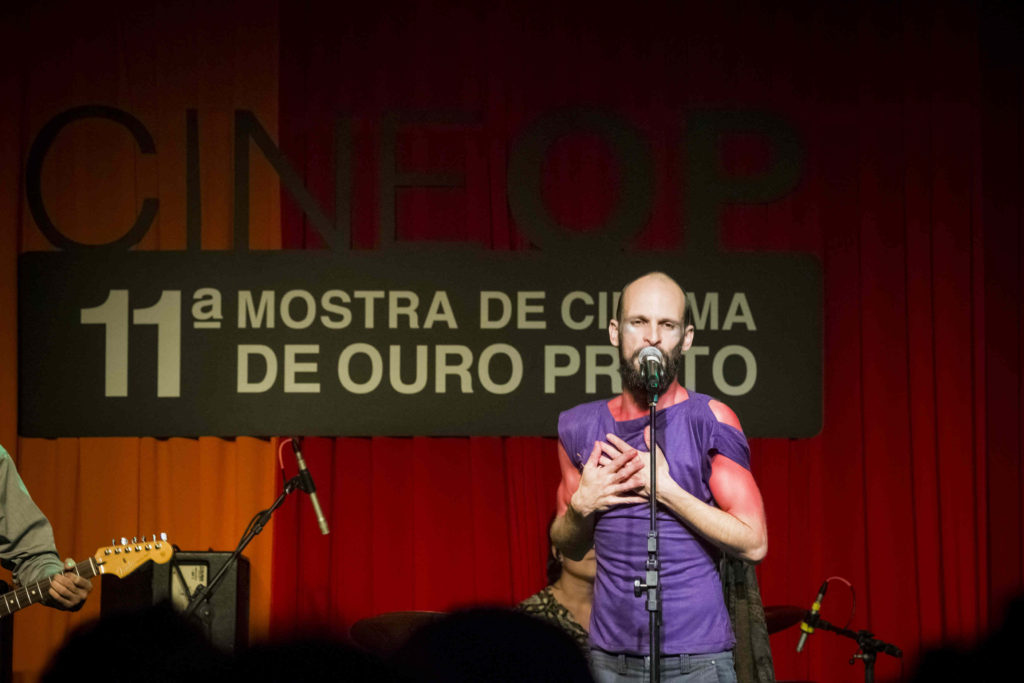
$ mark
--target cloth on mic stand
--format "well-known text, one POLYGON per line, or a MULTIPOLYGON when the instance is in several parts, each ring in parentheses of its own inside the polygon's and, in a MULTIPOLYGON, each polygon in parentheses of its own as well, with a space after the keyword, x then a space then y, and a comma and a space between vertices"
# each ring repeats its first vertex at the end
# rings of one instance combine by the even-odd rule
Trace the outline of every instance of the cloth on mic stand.
POLYGON ((742 561, 724 555, 719 563, 723 594, 736 639, 733 654, 738 683, 774 683, 775 679, 767 625, 754 566, 742 561))

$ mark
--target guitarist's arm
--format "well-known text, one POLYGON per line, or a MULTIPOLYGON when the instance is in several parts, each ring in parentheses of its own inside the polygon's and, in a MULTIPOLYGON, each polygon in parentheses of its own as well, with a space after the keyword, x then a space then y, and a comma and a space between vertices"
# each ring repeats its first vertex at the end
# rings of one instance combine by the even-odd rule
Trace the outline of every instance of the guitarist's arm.
MULTIPOLYGON (((53 576, 47 598, 45 602, 50 606, 60 609, 75 611, 81 608, 92 589, 91 581, 71 571, 66 573, 61 573, 53 576)), ((69 559, 65 562, 68 569, 73 569, 75 565, 74 561, 69 559)))
POLYGON ((45 516, 32 500, 8 453, 0 445, 0 559, 5 567, 11 569, 15 580, 22 585, 43 581, 52 576, 51 585, 45 602, 51 606, 63 609, 78 609, 91 589, 91 582, 78 576, 63 574, 64 567, 57 554, 51 527, 45 516))

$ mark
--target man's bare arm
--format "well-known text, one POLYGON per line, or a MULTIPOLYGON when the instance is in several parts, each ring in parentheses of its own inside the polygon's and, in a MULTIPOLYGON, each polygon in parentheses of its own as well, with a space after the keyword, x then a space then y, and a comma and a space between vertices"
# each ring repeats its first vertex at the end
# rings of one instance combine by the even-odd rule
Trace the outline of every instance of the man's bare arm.
POLYGON ((558 442, 558 455, 562 478, 558 488, 556 502, 556 518, 551 527, 551 538, 553 543, 564 555, 575 560, 581 559, 593 544, 593 522, 589 523, 570 506, 571 497, 579 487, 581 474, 571 462, 561 442, 558 442))
POLYGON ((763 506, 759 492, 749 471, 722 455, 716 455, 712 460, 711 490, 718 507, 706 504, 667 478, 671 484, 663 487, 659 476, 659 500, 699 534, 728 554, 751 563, 757 563, 764 559, 767 552, 767 537, 763 506), (730 491, 728 499, 722 495, 723 489, 730 491))
POLYGON ((558 513, 551 530, 552 541, 561 552, 571 559, 580 561, 593 545, 593 536, 596 513, 620 504, 645 502, 633 492, 643 482, 636 476, 643 464, 635 460, 636 453, 603 458, 600 441, 594 447, 582 471, 578 471, 570 460, 562 444, 558 445, 559 459, 562 475, 557 498, 558 513))

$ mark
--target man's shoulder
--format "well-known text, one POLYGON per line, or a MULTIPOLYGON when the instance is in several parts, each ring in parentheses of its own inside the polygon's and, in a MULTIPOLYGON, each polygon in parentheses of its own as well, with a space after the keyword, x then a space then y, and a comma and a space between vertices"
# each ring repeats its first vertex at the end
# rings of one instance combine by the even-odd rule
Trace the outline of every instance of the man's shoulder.
POLYGON ((691 390, 687 390, 687 399, 671 406, 665 410, 665 428, 669 430, 682 429, 696 436, 705 441, 711 439, 718 428, 718 420, 711 406, 715 401, 714 397, 691 390))
POLYGON ((695 411, 689 411, 691 415, 705 420, 730 426, 741 432, 742 428, 734 411, 722 401, 712 396, 693 391, 688 391, 689 399, 702 409, 695 411))
POLYGON ((607 398, 579 404, 560 413, 557 426, 559 439, 567 452, 572 453, 581 448, 580 442, 587 439, 586 435, 590 433, 598 422, 603 410, 607 412, 607 398))
POLYGON ((687 390, 688 400, 694 401, 700 404, 707 404, 716 399, 713 396, 688 389, 687 390))
POLYGON ((592 425, 595 419, 607 411, 607 405, 608 399, 599 399, 594 401, 579 404, 561 412, 558 419, 558 430, 560 435, 574 430, 583 425, 592 425))
POLYGON ((713 396, 691 390, 687 390, 687 400, 675 405, 688 409, 684 411, 689 419, 697 419, 714 420, 715 416, 712 407, 713 404, 719 403, 713 396))
POLYGON ((12 456, 6 451, 2 445, 0 445, 0 478, 6 479, 9 472, 16 472, 16 470, 12 456))
POLYGON ((578 404, 559 413, 559 420, 560 424, 565 418, 576 418, 593 415, 606 407, 609 399, 603 398, 592 401, 578 404))

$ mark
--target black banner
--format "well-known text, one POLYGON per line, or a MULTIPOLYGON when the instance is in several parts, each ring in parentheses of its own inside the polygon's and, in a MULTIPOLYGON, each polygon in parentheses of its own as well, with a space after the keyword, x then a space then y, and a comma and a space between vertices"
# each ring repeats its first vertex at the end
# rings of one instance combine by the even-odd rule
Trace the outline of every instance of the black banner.
POLYGON ((312 435, 553 435, 558 412, 580 402, 611 396, 620 391, 617 350, 609 344, 607 329, 622 284, 650 270, 665 270, 685 287, 698 331, 679 378, 689 388, 715 396, 736 410, 749 437, 809 437, 820 431, 822 391, 821 268, 812 256, 796 254, 722 254, 708 260, 661 252, 555 257, 548 252, 500 252, 450 245, 363 252, 136 252, 84 251, 24 254, 19 262, 20 434, 31 437, 85 436, 312 435))

